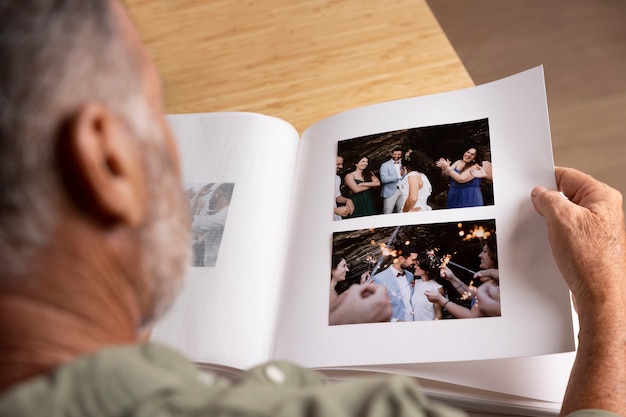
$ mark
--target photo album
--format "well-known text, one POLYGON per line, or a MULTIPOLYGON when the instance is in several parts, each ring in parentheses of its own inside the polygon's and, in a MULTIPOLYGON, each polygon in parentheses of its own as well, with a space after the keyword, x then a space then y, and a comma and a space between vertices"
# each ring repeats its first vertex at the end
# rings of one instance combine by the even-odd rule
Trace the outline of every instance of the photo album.
POLYGON ((200 367, 230 374, 273 360, 288 360, 338 379, 373 373, 392 373, 413 376, 429 395, 471 410, 557 415, 575 352, 576 325, 568 290, 552 258, 544 221, 533 209, 529 194, 536 185, 556 188, 543 69, 537 67, 494 82, 462 90, 354 108, 319 121, 300 134, 286 121, 260 114, 234 112, 168 115, 168 120, 179 145, 184 185, 192 223, 191 259, 183 289, 174 306, 154 328, 151 339, 182 351, 200 367))

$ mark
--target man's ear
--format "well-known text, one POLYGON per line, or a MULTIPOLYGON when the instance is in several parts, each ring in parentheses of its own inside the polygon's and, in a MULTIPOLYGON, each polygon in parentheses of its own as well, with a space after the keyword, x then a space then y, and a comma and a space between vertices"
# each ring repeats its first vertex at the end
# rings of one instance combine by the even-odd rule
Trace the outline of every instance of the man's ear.
POLYGON ((144 221, 147 204, 147 184, 138 142, 132 137, 128 128, 104 106, 97 104, 87 104, 76 111, 67 122, 65 128, 60 136, 57 149, 64 182, 69 196, 88 216, 97 217, 99 221, 110 223, 125 223, 134 227, 144 221))

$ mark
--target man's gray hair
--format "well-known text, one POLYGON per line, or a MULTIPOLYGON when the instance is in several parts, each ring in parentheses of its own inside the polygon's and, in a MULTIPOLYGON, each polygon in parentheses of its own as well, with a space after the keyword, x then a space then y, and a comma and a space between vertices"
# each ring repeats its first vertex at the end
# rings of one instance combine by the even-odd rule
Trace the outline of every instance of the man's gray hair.
POLYGON ((125 118, 132 130, 139 113, 146 113, 146 104, 142 97, 141 68, 142 62, 137 51, 125 41, 123 30, 110 0, 3 0, 0 4, 0 269, 0 277, 24 273, 22 267, 34 261, 31 257, 57 239, 63 239, 62 232, 53 230, 58 216, 60 196, 62 192, 59 161, 56 147, 70 116, 82 105, 88 102, 98 102, 125 118))

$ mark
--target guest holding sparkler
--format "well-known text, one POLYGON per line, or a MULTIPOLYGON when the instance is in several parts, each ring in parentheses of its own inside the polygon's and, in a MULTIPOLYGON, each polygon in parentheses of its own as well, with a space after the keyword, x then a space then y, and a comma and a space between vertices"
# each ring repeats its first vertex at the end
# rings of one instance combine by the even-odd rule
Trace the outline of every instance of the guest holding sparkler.
POLYGON ((330 290, 330 301, 329 305, 331 310, 333 309, 337 300, 338 296, 336 289, 337 284, 342 281, 346 279, 347 272, 349 271, 346 260, 342 257, 338 255, 332 255, 331 267, 330 290))
POLYGON ((443 287, 435 279, 438 271, 432 264, 433 259, 426 252, 421 252, 418 256, 414 274, 415 279, 413 293, 411 301, 413 308, 413 321, 438 320, 442 318, 442 308, 440 304, 429 301, 424 292, 429 291, 435 293, 440 293, 443 297, 445 294, 443 287))
POLYGON ((432 192, 432 187, 428 178, 424 173, 426 170, 426 162, 422 154, 412 150, 408 152, 405 158, 404 166, 407 172, 403 178, 406 182, 407 193, 402 210, 402 212, 421 211, 428 211, 433 209, 427 203, 428 198, 432 192))
POLYGON ((492 238, 484 241, 481 253, 479 254, 481 271, 475 273, 473 277, 483 282, 478 288, 474 288, 466 284, 455 276, 450 269, 444 266, 441 268, 443 276, 451 282, 460 284, 455 286, 455 289, 463 296, 471 299, 470 309, 453 302, 446 298, 438 292, 428 291, 425 294, 429 301, 437 303, 456 318, 471 318, 485 316, 500 316, 500 308, 499 278, 496 240, 492 238))
POLYGON ((456 276, 454 272, 443 263, 440 267, 440 276, 448 281, 451 285, 458 293, 463 299, 473 298, 475 294, 475 288, 472 284, 468 284, 456 276))
POLYGON ((352 193, 350 198, 354 205, 354 210, 349 217, 358 217, 372 215, 376 214, 373 198, 370 189, 381 185, 380 181, 372 172, 367 169, 369 162, 369 158, 362 155, 355 164, 355 170, 347 174, 344 179, 346 184, 352 193))
POLYGON ((365 323, 389 321, 392 312, 390 302, 384 288, 367 282, 369 276, 369 272, 365 272, 361 276, 360 284, 353 284, 345 291, 340 295, 336 292, 336 287, 339 282, 344 281, 349 270, 346 259, 338 255, 333 255, 331 263, 331 278, 329 312, 329 325, 344 324, 365 323))
POLYGON ((345 280, 349 271, 348 265, 346 259, 340 255, 332 254, 331 266, 330 289, 330 310, 332 310, 336 305, 339 293, 337 291, 336 287, 338 283, 345 280))
MULTIPOLYGON (((490 280, 499 281, 499 271, 497 268, 498 263, 497 252, 497 246, 495 238, 485 243, 481 252, 478 256, 481 260, 479 267, 482 268, 479 272, 474 272, 457 264, 454 264, 458 267, 473 273, 473 279, 479 279, 483 282, 487 282, 490 280), (496 265, 492 268, 490 265, 496 265)), ((452 270, 444 264, 440 268, 441 276, 450 282, 458 293, 465 298, 474 298, 476 293, 477 288, 471 284, 467 284, 456 276, 452 270)))
POLYGON ((447 203, 447 208, 459 208, 479 206, 483 206, 483 197, 481 192, 480 185, 482 178, 478 178, 472 175, 472 167, 477 165, 480 166, 481 158, 477 149, 473 147, 467 150, 463 155, 462 159, 458 160, 451 164, 450 159, 441 158, 434 164, 442 170, 442 175, 449 177, 450 185, 448 192, 447 203))

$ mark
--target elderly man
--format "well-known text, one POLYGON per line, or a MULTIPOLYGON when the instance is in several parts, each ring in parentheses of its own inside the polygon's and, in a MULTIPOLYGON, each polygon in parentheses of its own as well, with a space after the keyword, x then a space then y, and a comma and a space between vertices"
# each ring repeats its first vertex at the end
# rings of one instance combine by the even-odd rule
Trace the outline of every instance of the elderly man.
MULTIPOLYGON (((0 252, 0 415, 13 417, 46 415, 115 416, 191 415, 284 416, 430 415, 453 416, 456 411, 428 402, 409 379, 398 377, 369 379, 330 385, 318 375, 283 362, 254 368, 235 383, 199 376, 191 364, 173 351, 141 341, 148 326, 169 306, 180 284, 187 258, 189 219, 180 184, 176 149, 163 118, 159 80, 124 9, 114 0, 6 0, 0 3, 0 252)), ((539 188, 532 193, 534 206, 547 220, 555 256, 577 300, 581 322, 580 349, 564 405, 564 413, 587 408, 626 414, 625 317, 623 303, 626 291, 626 239, 620 193, 575 170, 556 170, 558 185, 571 202, 557 192, 539 188)), ((584 415, 611 415, 597 410, 584 415)))

